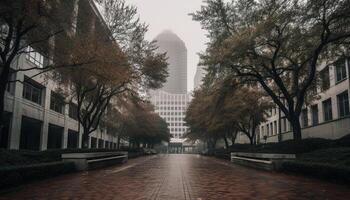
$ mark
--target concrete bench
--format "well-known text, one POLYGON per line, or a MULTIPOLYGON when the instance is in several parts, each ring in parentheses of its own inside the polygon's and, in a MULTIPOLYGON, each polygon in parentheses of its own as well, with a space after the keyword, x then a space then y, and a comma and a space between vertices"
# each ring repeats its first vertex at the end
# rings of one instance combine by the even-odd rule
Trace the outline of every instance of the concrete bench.
POLYGON ((279 168, 279 165, 280 161, 285 160, 294 159, 296 158, 295 154, 281 154, 261 153, 254 153, 236 152, 232 152, 231 155, 231 162, 242 165, 255 168, 267 170, 274 170, 279 168))
POLYGON ((63 161, 69 161, 74 162, 76 169, 80 171, 93 169, 107 166, 120 163, 124 163, 127 162, 128 158, 128 153, 126 152, 97 152, 93 153, 70 153, 62 154, 62 157, 61 155, 63 161))

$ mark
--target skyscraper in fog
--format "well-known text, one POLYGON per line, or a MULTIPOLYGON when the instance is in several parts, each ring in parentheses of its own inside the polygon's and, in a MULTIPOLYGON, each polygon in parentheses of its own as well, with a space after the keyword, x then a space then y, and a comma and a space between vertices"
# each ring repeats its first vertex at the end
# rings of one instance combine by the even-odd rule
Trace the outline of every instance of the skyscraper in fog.
POLYGON ((161 90, 169 93, 178 94, 187 94, 187 49, 184 42, 175 34, 171 31, 167 30, 158 35, 155 39, 159 47, 158 51, 163 52, 167 52, 168 62, 169 66, 168 67, 169 76, 166 82, 161 90))
POLYGON ((198 65, 197 68, 194 79, 194 87, 195 91, 196 89, 200 89, 199 88, 203 83, 203 79, 205 76, 206 72, 203 66, 202 65, 198 65))
POLYGON ((169 78, 162 88, 156 91, 151 91, 151 101, 155 107, 155 112, 159 114, 167 123, 172 137, 171 141, 172 143, 183 142, 183 135, 188 129, 185 125, 184 119, 190 97, 187 93, 187 50, 184 42, 175 34, 171 31, 164 31, 155 38, 159 47, 158 51, 167 53, 169 67, 168 65, 169 78))

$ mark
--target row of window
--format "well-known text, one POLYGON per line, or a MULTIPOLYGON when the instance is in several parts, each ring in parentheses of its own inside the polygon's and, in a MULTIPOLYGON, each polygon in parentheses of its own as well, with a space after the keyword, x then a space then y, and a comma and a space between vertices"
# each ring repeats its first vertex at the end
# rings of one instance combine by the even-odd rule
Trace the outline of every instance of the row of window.
MULTIPOLYGON (((336 84, 341 82, 347 78, 346 65, 346 59, 344 58, 342 58, 340 59, 334 63, 335 71, 335 76, 336 84)), ((330 74, 329 65, 322 70, 320 71, 321 85, 321 90, 324 91, 330 88, 330 74)))
POLYGON ((170 128, 170 131, 173 132, 179 132, 177 131, 181 132, 185 132, 186 130, 186 128, 170 128))
POLYGON ((165 115, 170 116, 185 115, 186 115, 186 112, 157 112, 161 115, 164 116, 165 115))
MULTIPOLYGON (((338 117, 341 118, 345 117, 350 116, 349 99, 348 90, 337 95, 337 101, 338 117)), ((323 116, 324 122, 325 122, 329 121, 334 119, 333 118, 332 99, 330 98, 323 101, 322 100, 323 116)), ((261 126, 261 130, 264 135, 270 136, 275 135, 278 133, 277 129, 277 125, 278 125, 277 121, 274 121, 269 123, 265 126, 261 126)), ((317 104, 310 106, 311 113, 311 125, 314 126, 319 124, 319 113, 318 104, 317 104)), ((308 109, 306 108, 302 110, 301 117, 301 123, 302 127, 308 127, 310 124, 309 125, 308 109)), ((281 131, 282 133, 290 130, 288 127, 288 121, 286 118, 282 118, 281 121, 281 131)))
MULTIPOLYGON (((28 78, 25 78, 23 85, 23 98, 40 105, 42 105, 43 100, 44 102, 43 94, 45 87, 28 78)), ((52 91, 51 90, 50 101, 50 109, 54 111, 59 113, 64 114, 65 110, 65 105, 64 98, 60 95, 59 94, 52 91)), ((76 104, 70 102, 69 107, 69 117, 76 120, 78 115, 78 109, 76 104)))
POLYGON ((179 122, 183 123, 183 117, 161 117, 168 122, 179 122))
POLYGON ((181 110, 186 110, 186 107, 167 107, 163 106, 165 107, 161 106, 160 107, 156 107, 156 110, 171 110, 171 111, 176 110, 183 111, 181 110))
POLYGON ((38 52, 33 49, 33 48, 29 46, 27 49, 26 59, 38 67, 43 68, 44 64, 44 56, 38 52))
POLYGON ((185 126, 185 123, 168 123, 168 126, 185 126))
POLYGON ((159 101, 161 102, 156 102, 157 107, 159 105, 186 105, 186 102, 184 101, 159 101))
MULTIPOLYGON (((340 118, 345 117, 350 115, 348 91, 346 91, 337 95, 337 100, 338 118, 340 118)), ((323 118, 325 122, 328 121, 333 120, 332 99, 330 98, 328 99, 327 99, 322 102, 323 112, 323 118)), ((312 124, 310 125, 317 125, 319 122, 319 115, 318 106, 317 104, 310 106, 311 110, 311 116, 312 124)), ((309 126, 308 115, 308 110, 307 108, 302 110, 302 126, 305 127, 309 126)))

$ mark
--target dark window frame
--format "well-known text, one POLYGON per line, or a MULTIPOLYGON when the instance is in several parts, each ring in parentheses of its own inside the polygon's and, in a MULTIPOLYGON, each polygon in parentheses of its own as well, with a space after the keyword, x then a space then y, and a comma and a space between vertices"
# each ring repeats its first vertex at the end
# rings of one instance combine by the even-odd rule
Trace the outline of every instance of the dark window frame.
POLYGON ((332 105, 332 99, 330 98, 326 100, 325 100, 322 102, 323 108, 324 121, 327 122, 325 121, 329 121, 333 120, 332 105))
POLYGON ((42 105, 43 101, 43 91, 44 87, 38 83, 31 79, 25 77, 23 85, 23 89, 22 96, 23 98, 35 103, 39 105, 42 105))
POLYGON ((337 95, 337 102, 338 114, 339 118, 346 117, 350 115, 349 101, 349 97, 348 90, 345 91, 337 95), (345 97, 342 96, 344 95, 345 97), (343 102, 340 102, 341 101, 343 102))
POLYGON ((52 110, 61 114, 64 114, 65 103, 64 102, 64 97, 58 93, 51 91, 50 98, 50 110, 52 110))

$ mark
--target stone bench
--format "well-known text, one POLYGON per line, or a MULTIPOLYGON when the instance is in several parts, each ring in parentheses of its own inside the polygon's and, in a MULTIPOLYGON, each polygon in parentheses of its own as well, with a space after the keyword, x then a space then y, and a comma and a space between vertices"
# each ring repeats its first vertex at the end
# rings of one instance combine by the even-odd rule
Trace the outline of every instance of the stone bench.
POLYGON ((84 170, 88 170, 98 168, 120 163, 124 163, 127 162, 128 158, 128 153, 126 152, 96 152, 94 153, 70 153, 62 154, 62 157, 61 155, 63 161, 67 161, 74 162, 76 169, 80 171, 84 170))
POLYGON ((261 153, 254 153, 236 152, 232 152, 231 155, 231 162, 242 165, 255 168, 267 170, 274 170, 279 168, 279 165, 280 161, 285 160, 295 159, 296 158, 295 154, 281 154, 261 153))

